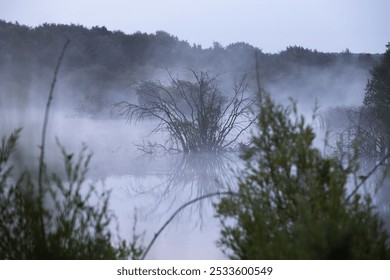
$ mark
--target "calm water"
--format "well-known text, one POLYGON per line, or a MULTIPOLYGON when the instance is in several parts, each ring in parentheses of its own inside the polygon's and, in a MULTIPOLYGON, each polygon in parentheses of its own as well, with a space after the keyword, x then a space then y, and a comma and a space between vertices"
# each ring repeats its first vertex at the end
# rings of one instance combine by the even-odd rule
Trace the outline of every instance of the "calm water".
MULTIPOLYGON (((159 156, 143 156, 135 147, 135 143, 141 143, 143 139, 154 141, 161 141, 162 135, 155 135, 149 138, 145 138, 154 125, 151 121, 130 125, 119 119, 71 118, 54 107, 49 122, 47 137, 46 160, 52 171, 62 172, 63 166, 61 155, 55 139, 58 138, 67 151, 76 153, 81 150, 82 143, 86 144, 93 156, 88 175, 88 183, 93 183, 100 187, 112 190, 111 199, 111 208, 118 218, 119 231, 122 238, 129 238, 132 234, 135 212, 137 217, 137 233, 144 233, 144 245, 148 244, 155 234, 178 207, 192 199, 208 193, 225 190, 229 186, 234 187, 236 177, 234 171, 242 168, 242 164, 236 156, 218 157, 206 155, 195 157, 183 157, 179 155, 159 156)), ((205 200, 185 209, 174 219, 157 240, 148 255, 148 259, 221 259, 226 258, 215 244, 219 237, 219 224, 211 202, 219 201, 215 198, 205 200)), ((38 163, 40 138, 43 114, 40 110, 29 109, 23 110, 7 108, 1 112, 3 117, 0 121, 1 135, 8 134, 17 127, 24 127, 17 149, 18 167, 34 170, 34 164, 38 163)), ((320 133, 314 144, 323 149, 324 130, 320 133)), ((385 218, 389 220, 387 200, 385 210, 380 208, 381 212, 386 212, 385 218)))
MULTIPOLYGON (((69 118, 65 114, 53 113, 50 118, 47 139, 46 160, 52 170, 59 172, 63 170, 61 156, 55 140, 56 136, 69 152, 77 153, 84 142, 93 154, 87 181, 103 188, 112 190, 111 197, 111 207, 118 219, 120 237, 127 238, 131 237, 135 211, 136 212, 138 233, 144 232, 144 245, 148 244, 154 235, 178 207, 192 199, 205 194, 223 190, 234 185, 235 177, 232 170, 237 170, 238 159, 233 155, 221 157, 209 156, 185 157, 178 155, 141 156, 134 144, 141 142, 155 124, 147 122, 135 125, 128 125, 122 120, 95 120, 87 118, 69 118)), ((170 224, 158 238, 147 257, 151 259, 221 259, 226 258, 216 245, 219 235, 219 226, 214 214, 212 203, 217 198, 202 201, 184 209, 170 224)), ((17 158, 22 159, 19 164, 34 170, 30 163, 38 162, 42 112, 24 111, 22 115, 17 111, 8 111, 2 125, 2 134, 9 134, 15 127, 24 127, 18 146, 17 158)), ((150 139, 158 141, 161 135, 150 139)))

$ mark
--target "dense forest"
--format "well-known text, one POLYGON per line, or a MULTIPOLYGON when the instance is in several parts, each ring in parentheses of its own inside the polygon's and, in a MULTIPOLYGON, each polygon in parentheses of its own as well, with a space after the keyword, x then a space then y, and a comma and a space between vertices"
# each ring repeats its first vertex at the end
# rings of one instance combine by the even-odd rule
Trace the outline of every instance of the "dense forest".
POLYGON ((165 69, 181 76, 188 75, 186 69, 197 71, 210 71, 215 74, 227 76, 231 80, 246 74, 251 81, 255 82, 255 51, 259 64, 259 69, 262 86, 277 97, 290 97, 312 106, 317 97, 320 106, 337 105, 323 99, 331 100, 335 98, 342 104, 352 101, 353 105, 361 104, 364 88, 370 70, 380 59, 380 54, 354 54, 347 49, 339 53, 324 53, 298 46, 290 46, 278 53, 263 53, 260 49, 243 42, 233 43, 227 46, 222 46, 217 42, 210 48, 203 48, 199 45, 193 45, 163 31, 159 31, 154 34, 148 34, 139 32, 129 35, 119 31, 109 31, 103 26, 89 29, 80 25, 44 24, 34 28, 14 23, 0 21, 0 82, 1 103, 11 106, 20 106, 27 101, 31 103, 39 97, 39 92, 46 93, 59 50, 67 38, 71 42, 62 66, 62 73, 57 86, 66 89, 67 96, 63 96, 63 105, 69 105, 71 109, 69 113, 93 116, 106 114, 112 103, 122 100, 124 95, 128 96, 134 94, 130 84, 146 80, 162 79, 165 69))

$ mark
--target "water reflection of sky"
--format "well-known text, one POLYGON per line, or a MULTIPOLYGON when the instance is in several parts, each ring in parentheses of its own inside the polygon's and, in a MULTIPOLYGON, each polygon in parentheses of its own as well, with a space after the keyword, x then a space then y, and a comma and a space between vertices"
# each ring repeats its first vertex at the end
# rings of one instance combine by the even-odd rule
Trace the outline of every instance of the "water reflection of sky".
MULTIPOLYGON (((130 170, 129 175, 106 177, 105 186, 112 190, 111 207, 116 213, 120 226, 120 233, 122 237, 131 236, 135 210, 137 214, 137 232, 145 231, 144 244, 147 245, 159 229, 180 206, 194 198, 210 193, 221 191, 225 191, 230 187, 234 187, 235 178, 234 171, 237 167, 237 156, 232 155, 219 157, 206 155, 186 156, 179 155, 166 158, 156 159, 149 166, 144 163, 143 173, 138 167, 132 175, 130 170), (165 163, 156 165, 157 160, 165 163), (150 168, 155 166, 160 168, 150 168)), ((221 259, 226 258, 215 244, 219 237, 219 226, 218 221, 214 216, 214 209, 211 202, 216 202, 219 198, 209 198, 191 205, 178 214, 158 238, 151 249, 147 256, 148 259, 221 259)))

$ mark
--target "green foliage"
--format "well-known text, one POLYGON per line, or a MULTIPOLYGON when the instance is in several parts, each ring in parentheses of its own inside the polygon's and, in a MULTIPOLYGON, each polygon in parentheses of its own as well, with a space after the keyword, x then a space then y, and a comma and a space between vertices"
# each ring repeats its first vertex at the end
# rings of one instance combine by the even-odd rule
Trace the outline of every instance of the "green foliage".
POLYGON ((276 105, 267 95, 260 107, 260 116, 258 120, 258 134, 253 137, 253 145, 241 156, 246 162, 246 168, 239 180, 238 194, 224 198, 216 205, 217 215, 221 222, 222 228, 219 244, 229 257, 235 259, 386 259, 390 257, 390 250, 386 243, 389 235, 383 228, 383 224, 375 213, 369 198, 356 195, 348 197, 346 185, 350 176, 357 173, 356 156, 345 160, 325 157, 313 145, 315 134, 312 128, 305 124, 303 117, 298 116, 295 106, 287 107, 276 105))
POLYGON ((98 192, 93 185, 87 185, 85 179, 91 155, 86 153, 85 146, 77 157, 67 153, 62 146, 61 149, 65 164, 66 180, 62 179, 58 174, 49 174, 44 165, 42 186, 38 187, 30 173, 25 172, 15 181, 12 176, 12 167, 10 163, 10 156, 15 149, 20 130, 16 130, 8 139, 3 137, 0 150, 0 259, 125 259, 129 258, 136 259, 140 257, 143 251, 138 244, 140 237, 134 234, 132 242, 128 243, 118 237, 114 243, 110 227, 115 218, 108 208, 110 195, 108 191, 98 192))

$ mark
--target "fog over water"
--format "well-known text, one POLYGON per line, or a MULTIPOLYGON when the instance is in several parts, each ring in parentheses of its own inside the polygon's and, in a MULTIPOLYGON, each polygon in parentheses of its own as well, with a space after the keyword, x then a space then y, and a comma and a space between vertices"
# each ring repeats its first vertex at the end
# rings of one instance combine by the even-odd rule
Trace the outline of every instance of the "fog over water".
MULTIPOLYGON (((131 236, 135 209, 138 217, 137 231, 147 233, 144 237, 145 243, 149 242, 155 233, 176 209, 186 202, 200 195, 222 190, 226 190, 227 185, 220 182, 235 185, 235 177, 231 170, 236 170, 244 165, 237 158, 232 161, 226 158, 216 159, 222 162, 218 169, 213 164, 213 159, 199 163, 197 158, 181 159, 180 155, 158 156, 144 156, 136 149, 135 144, 140 143, 149 133, 156 123, 152 121, 146 121, 135 124, 129 124, 123 119, 115 117, 111 118, 107 110, 107 117, 97 118, 72 116, 72 106, 62 106, 61 95, 66 93, 60 90, 56 90, 53 106, 51 110, 47 137, 46 158, 51 170, 62 173, 63 167, 60 151, 56 144, 56 136, 69 152, 78 153, 83 142, 93 154, 87 181, 112 190, 111 206, 118 218, 121 236, 131 236), (214 174, 206 169, 215 170, 214 174)), ((220 259, 225 257, 216 245, 219 234, 219 228, 211 202, 217 200, 206 200, 200 204, 194 205, 184 210, 169 226, 159 238, 148 255, 149 259, 220 259)), ((36 162, 39 155, 40 134, 43 116, 44 102, 27 102, 20 107, 2 108, 1 132, 7 134, 17 127, 23 127, 16 158, 24 161, 19 166, 32 167, 30 162, 36 162)), ((359 104, 359 98, 352 94, 340 95, 337 105, 359 104)), ((345 86, 331 84, 340 91, 355 92, 364 84, 345 82, 345 86)), ((301 98, 298 102, 300 108, 305 108, 304 114, 309 117, 315 101, 301 98)), ((271 93, 278 91, 280 99, 286 101, 287 97, 293 95, 286 89, 278 89, 278 84, 268 88, 271 93)), ((318 102, 322 109, 334 105, 334 97, 318 96, 318 102)), ((311 85, 303 87, 308 91, 315 89, 311 85)), ((153 135, 151 140, 159 140, 160 136, 153 135)), ((320 147, 323 139, 318 139, 318 144, 320 147)), ((318 130, 319 135, 323 136, 323 131, 318 130)))
MULTIPOLYGON (((56 143, 56 137, 69 153, 78 153, 84 143, 93 155, 86 181, 111 190, 111 208, 118 218, 121 236, 130 238, 135 213, 137 217, 137 233, 145 231, 144 244, 148 244, 154 235, 177 208, 192 199, 210 193, 234 188, 244 166, 237 153, 229 153, 221 155, 184 156, 179 154, 142 154, 135 145, 147 141, 162 143, 168 134, 160 132, 149 134, 157 124, 152 118, 130 124, 113 109, 113 104, 121 101, 140 102, 135 93, 135 84, 147 80, 160 81, 165 85, 169 79, 167 72, 182 79, 192 79, 189 70, 213 72, 225 98, 231 97, 234 81, 244 74, 248 75, 248 92, 256 95, 254 52, 255 48, 244 43, 223 47, 216 44, 213 48, 203 49, 178 40, 164 33, 152 35, 136 34, 132 37, 119 33, 109 33, 106 28, 85 29, 79 26, 71 26, 77 36, 71 44, 59 73, 50 114, 47 133, 46 156, 47 165, 51 171, 63 174, 63 163, 60 150, 56 143), (84 32, 98 41, 96 45, 89 40, 82 42, 77 32, 84 32), (141 43, 144 39, 149 44, 145 48, 141 43), (119 39, 106 39, 116 35, 119 39)), ((314 128, 317 134, 315 145, 322 149, 325 131, 319 118, 311 122, 312 111, 317 101, 320 113, 337 106, 361 106, 370 69, 378 60, 378 56, 366 54, 352 54, 348 52, 328 54, 296 47, 291 47, 277 54, 261 53, 260 62, 261 84, 274 100, 285 105, 290 104, 289 97, 297 102, 298 110, 314 128)), ((62 34, 50 44, 40 53, 46 41, 33 44, 26 39, 28 35, 17 35, 24 40, 24 46, 28 51, 14 50, 15 46, 6 49, 9 53, 0 59, 0 135, 9 135, 15 128, 23 128, 14 159, 16 174, 27 168, 36 172, 39 157, 42 125, 47 97, 58 47, 63 43, 62 34), (34 54, 30 61, 24 56, 29 50, 34 54)), ((178 215, 157 240, 148 255, 149 259, 222 259, 226 257, 216 245, 220 233, 212 203, 218 199, 208 199, 188 207, 178 215)), ((37 28, 35 36, 46 38, 45 28, 57 31, 64 27, 45 27, 37 28)), ((248 133, 239 138, 244 142, 249 137, 248 133)))
MULTIPOLYGON (((86 144, 89 150, 93 152, 93 156, 88 175, 88 182, 112 190, 111 201, 111 207, 118 217, 122 237, 130 237, 133 224, 135 207, 137 211, 137 231, 145 231, 145 243, 149 242, 154 234, 178 207, 201 194, 217 191, 221 188, 213 175, 201 169, 197 170, 191 168, 199 167, 196 160, 188 165, 195 165, 184 171, 187 178, 183 177, 181 168, 183 163, 177 156, 138 159, 139 155, 132 144, 146 134, 145 127, 130 127, 120 120, 95 121, 90 119, 68 118, 61 116, 52 117, 48 136, 46 157, 51 170, 63 173, 63 165, 59 149, 54 142, 54 134, 58 137, 68 152, 76 152, 80 150, 82 142, 86 144)), ((224 257, 215 245, 219 232, 210 201, 206 201, 200 204, 190 207, 177 217, 158 240, 149 254, 148 258, 165 259, 193 259, 202 258, 218 259, 224 257)), ((39 157, 38 140, 36 130, 40 130, 40 123, 35 126, 35 133, 32 124, 26 125, 20 140, 18 153, 23 154, 23 159, 33 162, 39 157)), ((229 169, 220 171, 229 173, 229 169)), ((222 176, 227 174, 216 174, 222 176)))
MULTIPOLYGON (((223 163, 227 169, 204 165, 206 160, 183 160, 180 155, 164 156, 144 156, 133 146, 147 135, 155 123, 148 121, 129 126, 124 119, 94 119, 82 117, 69 117, 69 113, 55 101, 51 111, 47 136, 46 159, 50 170, 63 174, 64 170, 61 152, 55 141, 56 136, 68 152, 79 153, 83 142, 93 154, 86 182, 95 184, 100 188, 111 189, 111 208, 117 215, 122 238, 131 237, 135 208, 137 215, 137 232, 145 232, 144 240, 146 244, 152 239, 154 234, 177 208, 186 202, 200 195, 217 191, 222 188, 217 180, 230 175, 225 175, 231 172, 227 162, 223 163)), ((219 232, 210 199, 184 210, 161 235, 147 257, 153 259, 216 259, 225 258, 215 245, 219 232)), ((31 108, 27 105, 24 109, 18 108, 2 109, 3 117, 1 123, 2 133, 7 135, 19 126, 23 128, 16 155, 16 171, 20 171, 24 168, 37 169, 32 163, 38 163, 40 136, 43 114, 39 108, 31 108)), ((211 160, 207 160, 206 164, 213 164, 211 160)))

